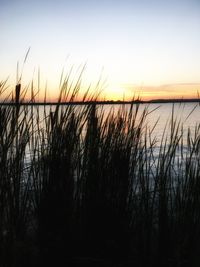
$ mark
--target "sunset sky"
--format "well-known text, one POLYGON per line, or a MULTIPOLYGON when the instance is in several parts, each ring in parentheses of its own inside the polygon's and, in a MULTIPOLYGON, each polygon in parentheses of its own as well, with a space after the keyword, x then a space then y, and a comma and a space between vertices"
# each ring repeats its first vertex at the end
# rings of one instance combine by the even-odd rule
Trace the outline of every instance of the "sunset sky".
POLYGON ((116 100, 124 97, 128 99, 134 94, 139 94, 143 99, 195 97, 200 89, 200 0, 100 0, 102 1, 90 0, 0 0, 0 80, 4 80, 9 76, 8 84, 12 85, 15 81, 17 60, 22 65, 24 57, 29 47, 31 47, 29 55, 23 71, 23 81, 25 85, 33 78, 37 80, 38 67, 40 70, 40 74, 43 84, 48 83, 49 97, 54 99, 58 91, 60 75, 64 66, 66 73, 73 65, 75 70, 86 63, 86 69, 83 76, 84 86, 90 83, 94 86, 101 75, 105 81, 104 95, 108 98, 116 100))

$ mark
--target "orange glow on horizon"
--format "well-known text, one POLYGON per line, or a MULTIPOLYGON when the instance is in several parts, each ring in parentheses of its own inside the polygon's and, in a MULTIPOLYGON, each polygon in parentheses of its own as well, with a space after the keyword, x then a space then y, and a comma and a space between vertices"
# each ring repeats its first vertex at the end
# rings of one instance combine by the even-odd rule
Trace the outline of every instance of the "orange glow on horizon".
MULTIPOLYGON (((109 85, 102 89, 101 85, 97 86, 94 84, 90 86, 83 83, 83 85, 80 85, 80 89, 78 93, 74 99, 74 101, 82 101, 84 95, 86 91, 90 88, 87 99, 89 100, 92 97, 96 98, 101 101, 106 100, 111 100, 115 101, 120 100, 130 101, 134 99, 140 99, 145 101, 159 99, 182 99, 198 98, 198 92, 200 92, 200 83, 186 83, 168 84, 157 86, 139 86, 128 84, 119 84, 109 85)), ((54 102, 58 101, 59 95, 59 85, 53 84, 49 85, 41 81, 39 85, 37 82, 29 82, 26 86, 26 83, 22 81, 22 91, 27 90, 25 101, 30 101, 31 97, 31 90, 33 89, 34 94, 36 94, 35 98, 35 102, 43 102, 45 98, 45 87, 46 89, 46 101, 50 102, 54 102)), ((7 88, 3 95, 0 96, 1 100, 8 96, 12 91, 14 96, 15 85, 14 81, 10 86, 8 81, 5 86, 7 88)), ((69 97, 68 99, 63 99, 63 101, 69 101, 69 97)), ((71 92, 74 90, 72 88, 71 92)))

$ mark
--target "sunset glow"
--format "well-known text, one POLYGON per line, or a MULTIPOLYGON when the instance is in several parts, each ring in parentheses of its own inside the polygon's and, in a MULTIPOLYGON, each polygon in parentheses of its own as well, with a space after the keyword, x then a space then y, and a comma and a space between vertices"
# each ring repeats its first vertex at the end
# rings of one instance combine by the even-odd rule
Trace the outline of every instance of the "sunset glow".
POLYGON ((58 94, 60 76, 64 67, 67 74, 72 66, 79 71, 82 65, 86 64, 84 73, 82 91, 86 90, 90 85, 94 89, 100 77, 104 80, 102 98, 117 100, 122 99, 130 99, 135 95, 144 99, 167 98, 195 98, 200 90, 200 33, 199 29, 200 21, 200 2, 196 0, 174 0, 164 1, 152 0, 98 1, 62 0, 54 1, 50 0, 36 1, 17 0, 13 1, 1 0, 0 5, 1 22, 0 27, 1 35, 0 58, 0 81, 4 80, 9 76, 8 83, 12 88, 16 81, 16 66, 19 61, 21 70, 26 52, 31 47, 28 58, 23 70, 23 81, 24 86, 34 80, 36 88, 39 68, 41 96, 47 83, 49 99, 55 99, 58 94))

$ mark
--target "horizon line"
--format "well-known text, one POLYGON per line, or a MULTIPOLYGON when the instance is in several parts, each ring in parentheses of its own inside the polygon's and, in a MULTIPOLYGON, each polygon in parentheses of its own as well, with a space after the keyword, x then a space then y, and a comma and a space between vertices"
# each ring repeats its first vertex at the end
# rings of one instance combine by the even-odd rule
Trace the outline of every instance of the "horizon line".
POLYGON ((124 104, 151 103, 173 103, 196 102, 200 102, 200 98, 172 98, 174 99, 166 98, 160 98, 158 99, 144 100, 140 99, 130 100, 95 100, 75 101, 37 101, 23 102, 23 101, 16 103, 15 101, 11 102, 0 102, 0 105, 75 105, 94 104, 124 104))

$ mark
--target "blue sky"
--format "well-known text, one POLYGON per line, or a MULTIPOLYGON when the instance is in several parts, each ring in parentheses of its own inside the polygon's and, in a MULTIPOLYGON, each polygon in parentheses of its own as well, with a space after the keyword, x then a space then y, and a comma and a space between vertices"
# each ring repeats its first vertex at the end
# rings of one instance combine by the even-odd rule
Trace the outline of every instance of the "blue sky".
POLYGON ((173 94, 177 96, 193 96, 199 88, 200 80, 200 0, 174 0, 162 1, 150 0, 130 1, 104 0, 100 1, 78 0, 69 1, 59 0, 55 1, 49 0, 38 1, 22 0, 0 0, 0 15, 1 19, 0 30, 1 34, 0 51, 0 80, 4 79, 9 75, 11 84, 16 74, 16 61, 22 62, 28 48, 32 47, 24 71, 24 82, 28 82, 33 76, 39 65, 42 78, 45 82, 47 80, 52 97, 56 94, 62 67, 69 68, 73 65, 78 66, 87 62, 87 68, 85 72, 85 81, 95 83, 101 74, 103 67, 103 76, 107 77, 106 94, 108 98, 120 98, 124 94, 128 96, 136 91, 147 97, 167 97, 173 94), (165 84, 170 84, 173 89, 166 89, 165 84))

